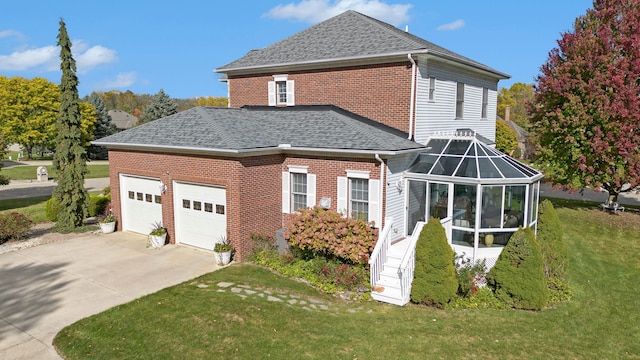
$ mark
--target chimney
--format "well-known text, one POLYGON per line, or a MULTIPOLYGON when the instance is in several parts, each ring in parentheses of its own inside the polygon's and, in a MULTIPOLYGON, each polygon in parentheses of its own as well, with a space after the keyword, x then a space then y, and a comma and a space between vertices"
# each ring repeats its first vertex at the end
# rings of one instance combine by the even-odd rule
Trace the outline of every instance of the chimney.
POLYGON ((506 106, 505 109, 505 115, 504 120, 506 121, 510 121, 510 106, 506 106))

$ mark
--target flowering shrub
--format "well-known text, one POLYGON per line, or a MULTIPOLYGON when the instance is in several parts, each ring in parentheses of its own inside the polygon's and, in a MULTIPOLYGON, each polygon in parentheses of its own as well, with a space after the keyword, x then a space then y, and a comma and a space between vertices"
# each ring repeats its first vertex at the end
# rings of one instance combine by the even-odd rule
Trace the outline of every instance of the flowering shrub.
POLYGON ((456 274, 458 282, 458 288, 457 293, 462 297, 469 297, 478 292, 481 287, 486 285, 486 269, 485 258, 472 263, 469 261, 456 263, 456 274))
POLYGON ((20 239, 24 236, 29 233, 32 223, 32 222, 26 215, 15 212, 10 213, 0 214, 0 244, 13 239, 20 239))
POLYGON ((377 240, 378 230, 374 228, 367 221, 344 217, 339 213, 317 207, 312 209, 303 210, 298 214, 294 215, 292 220, 285 231, 284 236, 290 245, 303 251, 310 251, 330 258, 335 257, 351 264, 366 264, 377 240))
POLYGON ((332 294, 338 291, 346 291, 359 292, 364 289, 369 289, 369 275, 368 270, 365 266, 357 265, 342 264, 335 260, 330 260, 320 257, 306 260, 294 257, 290 255, 280 255, 275 250, 264 249, 254 253, 252 260, 255 263, 269 268, 289 277, 303 279, 309 282, 309 284, 318 288, 327 293, 332 294))

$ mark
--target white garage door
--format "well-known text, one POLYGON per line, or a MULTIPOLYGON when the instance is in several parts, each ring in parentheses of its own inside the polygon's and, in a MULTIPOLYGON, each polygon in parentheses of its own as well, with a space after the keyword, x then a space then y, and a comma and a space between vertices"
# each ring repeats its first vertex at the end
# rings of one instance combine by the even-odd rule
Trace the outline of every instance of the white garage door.
POLYGON ((154 223, 162 221, 162 210, 160 188, 161 183, 159 179, 142 178, 128 175, 121 175, 120 179, 122 218, 122 227, 124 231, 130 231, 143 234, 148 234, 154 223))
POLYGON ((213 250, 215 243, 219 241, 221 237, 227 235, 226 222, 226 188, 215 187, 197 184, 174 182, 173 186, 174 192, 174 209, 176 229, 176 242, 210 250, 213 250))

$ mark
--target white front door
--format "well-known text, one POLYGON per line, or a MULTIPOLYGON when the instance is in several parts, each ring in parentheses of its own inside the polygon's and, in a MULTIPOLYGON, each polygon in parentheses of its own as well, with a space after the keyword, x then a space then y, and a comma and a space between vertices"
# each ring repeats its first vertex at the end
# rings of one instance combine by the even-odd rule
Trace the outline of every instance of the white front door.
POLYGON ((119 178, 120 182, 120 193, 122 217, 122 227, 123 231, 130 231, 143 234, 148 234, 153 227, 154 223, 162 221, 162 202, 160 188, 161 183, 159 179, 136 177, 136 176, 121 174, 119 178))
POLYGON ((227 211, 226 200, 226 189, 221 187, 179 182, 174 182, 173 186, 174 194, 174 206, 176 242, 210 250, 214 249, 214 244, 227 235, 226 215, 227 211))

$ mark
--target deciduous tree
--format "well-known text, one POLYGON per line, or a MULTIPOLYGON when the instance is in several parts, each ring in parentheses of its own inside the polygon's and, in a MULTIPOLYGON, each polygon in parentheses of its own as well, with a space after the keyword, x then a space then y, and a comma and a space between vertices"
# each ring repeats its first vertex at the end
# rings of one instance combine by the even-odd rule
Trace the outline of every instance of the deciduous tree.
POLYGON ((77 87, 78 81, 76 74, 76 65, 71 52, 72 43, 69 39, 64 21, 61 18, 57 44, 60 48, 60 55, 62 75, 60 87, 60 106, 56 126, 58 132, 56 138, 56 150, 53 161, 56 172, 56 179, 57 185, 54 190, 53 195, 61 209, 57 219, 57 226, 61 228, 73 228, 81 226, 87 213, 87 207, 88 195, 84 186, 84 179, 87 172, 86 163, 86 152, 84 147, 81 126, 81 118, 77 87))
POLYGON ((528 109, 529 104, 533 101, 534 97, 533 84, 527 84, 520 82, 513 84, 509 89, 501 88, 498 95, 497 114, 506 120, 506 108, 509 107, 509 120, 513 121, 524 129, 528 129, 530 127, 530 123, 528 109))
POLYGON ((541 74, 537 77, 535 105, 532 109, 533 121, 539 144, 538 162, 545 166, 546 176, 557 184, 576 189, 601 187, 608 191, 612 201, 616 201, 619 193, 636 188, 640 183, 640 63, 640 0, 595 0, 592 8, 575 21, 573 30, 563 34, 557 47, 550 51, 548 60, 541 68, 541 74))

